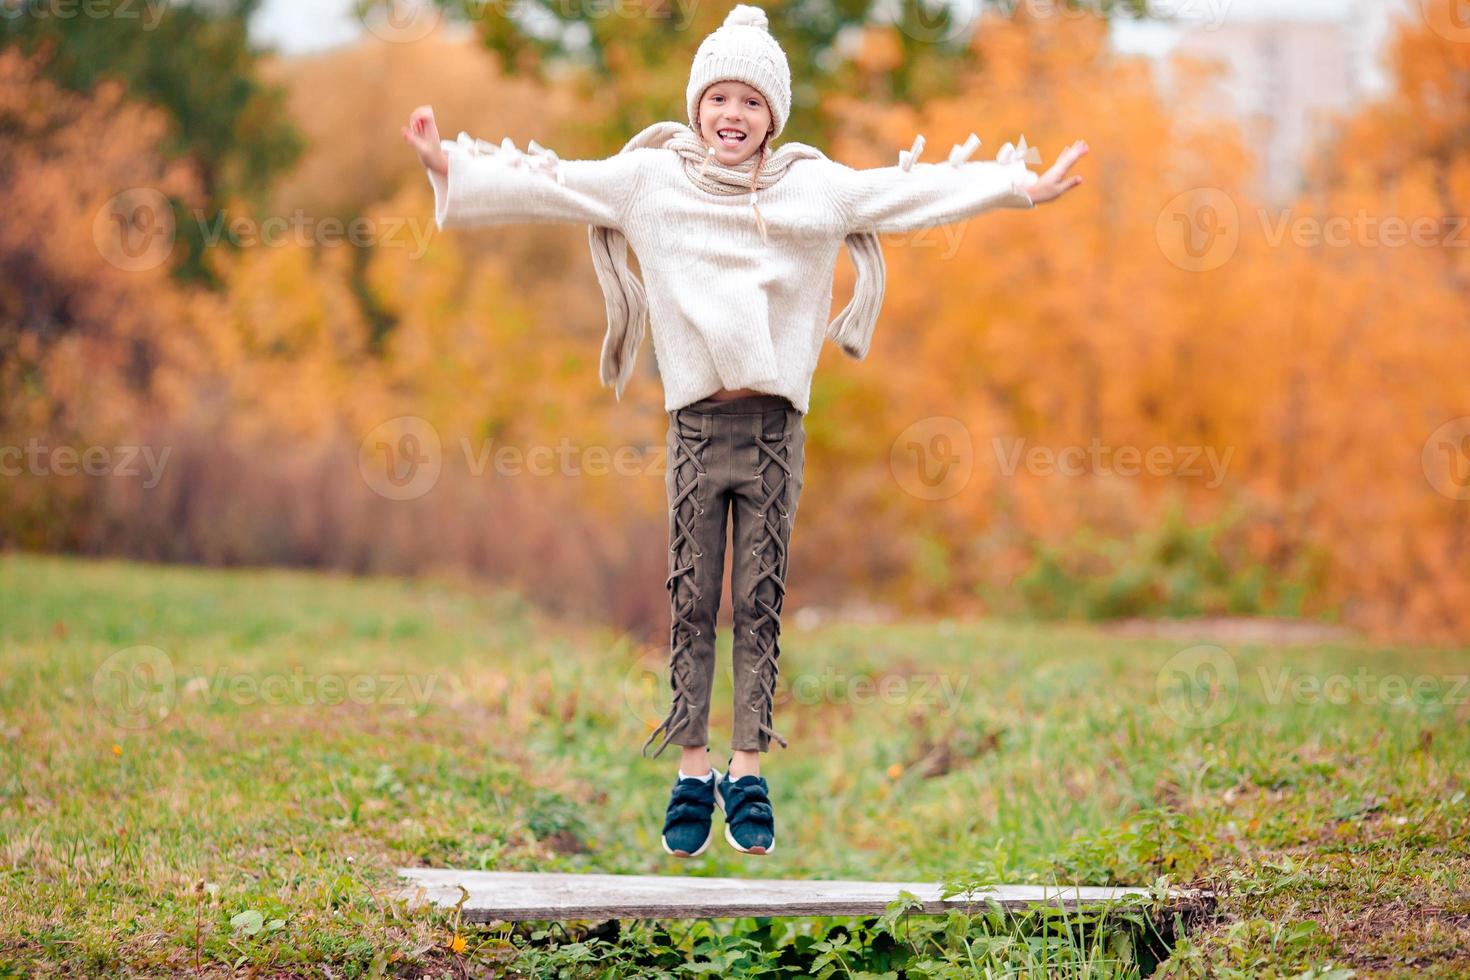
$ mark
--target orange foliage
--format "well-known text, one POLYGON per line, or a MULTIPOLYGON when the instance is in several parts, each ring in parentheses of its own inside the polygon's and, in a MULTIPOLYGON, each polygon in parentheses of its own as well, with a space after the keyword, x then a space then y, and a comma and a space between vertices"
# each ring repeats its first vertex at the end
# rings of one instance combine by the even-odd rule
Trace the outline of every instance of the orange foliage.
MULTIPOLYGON (((1463 214, 1470 190, 1464 87, 1470 50, 1421 24, 1396 42, 1397 91, 1345 123, 1339 141, 1313 165, 1309 193, 1280 211, 1250 198, 1251 152, 1234 132, 1171 112, 1139 60, 1114 56, 1099 20, 1023 17, 986 20, 974 38, 976 66, 954 96, 916 110, 832 97, 839 132, 829 154, 855 166, 891 165, 922 131, 931 162, 976 131, 984 160, 1024 133, 1050 164, 1063 144, 1086 138, 1085 184, 1055 204, 887 238, 888 293, 870 356, 857 364, 828 346, 814 382, 802 526, 793 539, 790 602, 838 602, 852 592, 932 610, 965 610, 980 587, 1006 591, 1043 544, 1146 533, 1178 499, 1196 522, 1243 512, 1237 562, 1310 578, 1307 612, 1335 612, 1368 630, 1440 637, 1470 635, 1470 502, 1438 490, 1423 461, 1432 432, 1468 414, 1470 264, 1445 221, 1433 243, 1391 247, 1350 226, 1345 241, 1313 242, 1333 218, 1435 218, 1463 214), (952 494, 927 497, 907 467, 913 447, 941 447, 972 470, 952 494), (1119 473, 1118 452, 1165 458, 1153 472, 1119 473), (1083 462, 1078 476, 1057 472, 1055 453, 1083 462)), ((154 492, 112 484, 59 507, 55 481, 0 481, 9 514, 0 534, 22 543, 211 561, 284 561, 381 572, 466 567, 523 586, 553 607, 652 630, 666 623, 662 398, 649 351, 621 405, 596 380, 604 314, 581 228, 541 226, 432 235, 432 199, 421 169, 396 138, 398 122, 414 104, 435 102, 443 132, 538 140, 574 157, 575 144, 557 139, 590 110, 556 94, 544 104, 436 42, 378 50, 395 65, 372 87, 349 81, 362 51, 282 66, 314 149, 278 200, 278 211, 360 215, 374 231, 370 247, 284 243, 210 255, 227 288, 200 296, 173 286, 162 267, 136 274, 109 265, 93 242, 93 217, 118 187, 153 186, 187 199, 193 176, 160 160, 161 122, 104 87, 87 100, 61 95, 0 54, 0 118, 23 120, 22 136, 0 146, 0 260, 9 271, 0 286, 0 437, 167 440, 178 463, 154 492), (404 415, 426 420, 440 440, 444 476, 418 499, 393 500, 374 489, 361 455, 379 425, 404 415), (632 451, 641 470, 590 476, 585 457, 544 476, 500 473, 488 454, 562 445, 632 451), (454 108, 432 90, 443 72, 474 91, 454 108), (54 336, 36 325, 62 310, 74 327, 54 336), (144 385, 135 375, 139 349, 152 368, 144 385)), ((843 261, 833 312, 846 303, 843 261)), ((884 57, 879 33, 863 57, 884 57)))
MULTIPOLYGON (((1055 206, 1033 214, 989 214, 948 228, 890 237, 888 295, 869 366, 826 357, 818 379, 863 397, 819 400, 856 430, 890 437, 927 416, 956 416, 973 439, 974 475, 960 494, 940 502, 893 494, 913 569, 919 542, 943 539, 959 580, 1006 585, 1036 541, 1064 542, 1086 529, 1126 534, 1153 525, 1165 504, 1182 492, 1200 521, 1244 502, 1252 515, 1253 560, 1284 571, 1322 553, 1327 569, 1308 609, 1337 610, 1369 630, 1455 636, 1470 626, 1470 503, 1433 489, 1420 455, 1438 425, 1469 413, 1466 230, 1453 248, 1448 220, 1433 243, 1389 248, 1371 230, 1312 245, 1311 231, 1330 234, 1334 216, 1421 219, 1463 214, 1470 195, 1470 148, 1448 136, 1465 130, 1470 103, 1448 97, 1470 77, 1470 50, 1421 27, 1400 39, 1398 61, 1412 90, 1362 114, 1304 198, 1278 211, 1248 196, 1250 157, 1234 133, 1168 112, 1140 66, 1109 55, 1101 21, 1061 18, 992 23, 977 33, 977 53, 988 70, 955 96, 912 112, 837 102, 854 135, 837 155, 868 165, 892 163, 889 147, 907 147, 921 131, 935 160, 974 129, 991 151, 1022 133, 1046 153, 1082 136, 1093 149, 1081 166, 1087 182, 1055 206), (1006 474, 1000 446, 1017 440, 1059 452, 1074 446, 1214 452, 1229 463, 1218 486, 1184 474, 1062 476, 1043 466, 1006 474), (1238 244, 1218 261, 1194 261, 1175 218, 1203 242, 1215 216, 1239 234, 1238 244)), ((867 444, 845 440, 841 469, 881 467, 890 447, 879 436, 867 444)), ((824 503, 841 511, 872 491, 833 474, 817 481, 854 500, 824 503)))

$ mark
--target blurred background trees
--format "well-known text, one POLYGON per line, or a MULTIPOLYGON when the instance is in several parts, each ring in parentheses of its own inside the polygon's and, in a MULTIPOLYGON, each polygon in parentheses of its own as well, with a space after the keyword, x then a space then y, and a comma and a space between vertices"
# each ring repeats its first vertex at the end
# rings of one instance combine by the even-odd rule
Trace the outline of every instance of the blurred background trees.
MULTIPOLYGON (((261 0, 232 0, 156 5, 107 0, 89 0, 85 7, 25 3, 0 18, 0 43, 9 48, 40 55, 39 74, 70 92, 87 93, 108 79, 119 82, 131 100, 156 107, 168 123, 157 150, 170 160, 186 160, 195 169, 203 198, 199 205, 216 220, 237 199, 259 209, 273 181, 294 164, 304 148, 299 134, 282 110, 284 91, 259 79, 260 52, 250 45, 245 27, 261 0)), ((179 222, 180 242, 186 247, 174 268, 183 279, 209 279, 197 222, 179 222)))
MULTIPOLYGON (((1176 110, 1151 84, 1146 66, 1109 49, 1103 18, 994 11, 962 30, 906 6, 903 28, 876 22, 867 4, 766 7, 797 76, 790 139, 814 143, 851 166, 887 166, 923 132, 931 162, 975 131, 986 159, 1023 132, 1050 164, 1064 144, 1086 138, 1085 184, 1056 205, 887 238, 888 292, 871 354, 860 364, 827 346, 812 387, 806 490, 791 560, 790 605, 880 602, 903 610, 1085 617, 1275 612, 1338 619, 1375 632, 1464 637, 1470 623, 1470 470, 1426 471, 1436 431, 1467 415, 1467 234, 1453 230, 1470 197, 1469 48, 1419 22, 1396 40, 1393 93, 1344 121, 1299 200, 1273 210, 1246 191, 1254 150, 1239 135, 1176 110), (1069 475, 1024 454, 1093 446, 1161 453, 1171 466, 1132 475, 1112 465, 1069 475), (1425 242, 1394 248, 1360 229, 1335 244, 1296 233, 1359 214, 1436 222, 1425 242), (923 456, 969 471, 946 495, 927 494, 914 476, 923 456), (1238 238, 1218 265, 1196 261, 1219 218, 1238 238)), ((0 457, 0 545, 180 561, 293 564, 367 572, 467 572, 520 587, 554 610, 658 636, 667 626, 662 394, 650 349, 621 404, 596 382, 604 313, 582 227, 541 225, 436 233, 429 185, 398 129, 414 105, 433 103, 442 133, 542 142, 566 158, 607 156, 649 122, 682 118, 689 57, 726 11, 577 19, 523 5, 526 24, 461 6, 475 33, 467 44, 438 31, 412 42, 381 40, 289 60, 251 49, 242 26, 254 3, 170 6, 152 30, 118 18, 6 19, 0 39, 0 446, 40 453, 0 457), (77 454, 145 447, 163 461, 156 477, 62 472, 62 446, 77 454), (399 500, 390 470, 399 449, 440 468, 431 487, 399 500)), ((852 268, 840 259, 833 313, 847 301, 852 268)))

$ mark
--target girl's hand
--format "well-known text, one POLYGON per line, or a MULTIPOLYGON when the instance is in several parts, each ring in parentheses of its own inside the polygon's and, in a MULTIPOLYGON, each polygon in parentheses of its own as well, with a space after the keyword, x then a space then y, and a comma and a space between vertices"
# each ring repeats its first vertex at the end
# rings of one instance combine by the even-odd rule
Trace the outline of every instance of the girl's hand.
POLYGON ((1079 140, 1064 149, 1055 164, 1042 175, 1035 183, 1024 189, 1033 202, 1038 204, 1053 200, 1072 188, 1082 183, 1083 178, 1078 174, 1068 178, 1066 173, 1076 161, 1089 150, 1086 142, 1079 140))
POLYGON ((403 136, 416 152, 423 166, 447 176, 448 162, 447 157, 443 150, 431 106, 424 105, 414 109, 411 113, 408 125, 402 127, 403 136))

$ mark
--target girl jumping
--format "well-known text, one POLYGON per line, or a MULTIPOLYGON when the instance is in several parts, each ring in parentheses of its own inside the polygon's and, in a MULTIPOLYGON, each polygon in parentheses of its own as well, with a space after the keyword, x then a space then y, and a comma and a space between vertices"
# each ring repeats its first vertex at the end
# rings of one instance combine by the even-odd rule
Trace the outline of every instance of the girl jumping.
POLYGON ((713 809, 722 809, 727 843, 744 854, 771 854, 775 846, 775 817, 759 758, 773 740, 788 745, 772 724, 788 547, 803 483, 805 429, 811 379, 825 338, 858 360, 866 356, 883 296, 885 269, 878 234, 941 226, 997 208, 1027 209, 1059 197, 1083 180, 1066 174, 1088 145, 1075 141, 1040 177, 1025 166, 1041 162, 1035 148, 1007 143, 993 161, 967 162, 979 142, 973 134, 942 163, 919 163, 922 135, 896 166, 854 170, 804 143, 771 144, 784 127, 791 105, 790 67, 760 8, 740 3, 697 49, 686 93, 689 124, 667 120, 647 127, 607 160, 565 160, 531 140, 523 153, 506 137, 498 147, 460 132, 456 141, 440 138, 430 106, 415 108, 402 132, 428 172, 438 229, 531 222, 587 223, 594 266, 605 297, 608 324, 600 359, 600 380, 621 398, 648 323, 668 416, 666 486, 669 508, 668 592, 671 600, 670 711, 644 744, 663 732, 655 757, 671 742, 683 749, 661 835, 665 852, 685 858, 700 855, 710 844, 713 809), (732 570, 734 716, 730 758, 723 774, 709 765, 707 721, 715 661, 715 627, 723 579, 728 512, 733 543, 732 570), (828 325, 836 258, 845 243, 856 270, 854 297, 828 325), (636 253, 645 284, 628 268, 628 246, 636 253))

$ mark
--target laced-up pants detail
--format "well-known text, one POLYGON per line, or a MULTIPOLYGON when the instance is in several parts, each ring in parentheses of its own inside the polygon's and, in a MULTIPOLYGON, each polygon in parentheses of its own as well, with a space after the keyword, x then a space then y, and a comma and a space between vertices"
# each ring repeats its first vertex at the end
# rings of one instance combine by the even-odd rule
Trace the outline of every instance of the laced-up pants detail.
POLYGON ((649 736, 642 751, 663 731, 664 738, 652 755, 657 758, 668 744, 697 747, 709 744, 708 719, 716 649, 715 627, 723 583, 728 510, 732 522, 731 600, 733 616, 732 662, 734 707, 731 749, 767 752, 772 738, 786 748, 788 741, 771 726, 778 670, 780 618, 785 592, 788 546, 803 482, 805 432, 802 413, 781 395, 759 395, 721 401, 706 399, 669 413, 665 482, 669 505, 669 574, 665 584, 671 600, 670 685, 673 700, 668 714, 649 736))

